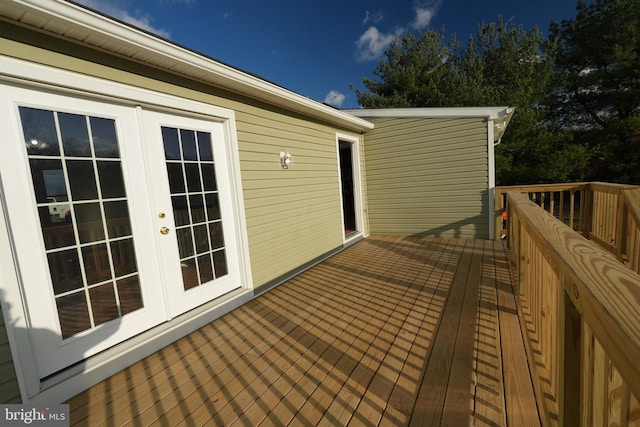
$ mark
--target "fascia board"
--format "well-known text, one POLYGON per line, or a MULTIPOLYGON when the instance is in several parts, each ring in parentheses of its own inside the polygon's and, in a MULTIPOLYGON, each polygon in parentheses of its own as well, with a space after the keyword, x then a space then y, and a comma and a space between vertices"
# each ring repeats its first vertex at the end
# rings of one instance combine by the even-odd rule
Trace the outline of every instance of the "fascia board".
MULTIPOLYGON (((132 51, 145 54, 145 62, 152 66, 170 71, 178 67, 182 75, 255 99, 359 132, 373 129, 373 124, 365 120, 317 102, 267 81, 150 34, 64 0, 43 1, 39 0, 11 0, 0 3, 0 14, 19 22, 28 15, 29 20, 53 21, 58 28, 67 28, 60 34, 64 37, 73 34, 73 39, 81 43, 92 36, 102 39, 103 43, 96 44, 98 48, 119 55, 119 51, 132 51)), ((94 40, 89 46, 97 47, 94 40)), ((127 58, 136 60, 133 55, 127 58)))

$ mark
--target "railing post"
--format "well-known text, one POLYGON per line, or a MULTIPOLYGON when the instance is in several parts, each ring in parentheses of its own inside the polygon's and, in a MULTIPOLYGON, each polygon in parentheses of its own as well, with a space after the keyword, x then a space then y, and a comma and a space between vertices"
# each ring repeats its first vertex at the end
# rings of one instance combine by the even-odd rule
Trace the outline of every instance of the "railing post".
POLYGON ((500 188, 496 186, 494 196, 494 239, 499 241, 502 229, 502 213, 505 208, 504 203, 504 194, 500 188))

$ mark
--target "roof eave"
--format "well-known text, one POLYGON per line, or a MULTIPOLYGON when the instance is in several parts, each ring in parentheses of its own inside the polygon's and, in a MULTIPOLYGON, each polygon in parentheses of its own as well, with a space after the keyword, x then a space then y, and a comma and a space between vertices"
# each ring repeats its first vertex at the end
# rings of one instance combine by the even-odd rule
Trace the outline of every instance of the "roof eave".
POLYGON ((375 109, 361 109, 343 110, 357 117, 368 119, 377 118, 472 118, 476 117, 494 121, 494 142, 498 142, 502 137, 506 129, 515 109, 514 107, 498 106, 500 107, 467 107, 421 108, 397 108, 375 109))
POLYGON ((360 132, 372 129, 374 124, 364 120, 305 97, 282 87, 180 46, 169 41, 95 12, 81 6, 62 0, 53 0, 45 2, 38 0, 11 0, 0 3, 0 15, 13 21, 36 28, 76 42, 161 69, 170 72, 179 71, 180 75, 196 80, 279 107, 325 121, 352 131, 360 132))

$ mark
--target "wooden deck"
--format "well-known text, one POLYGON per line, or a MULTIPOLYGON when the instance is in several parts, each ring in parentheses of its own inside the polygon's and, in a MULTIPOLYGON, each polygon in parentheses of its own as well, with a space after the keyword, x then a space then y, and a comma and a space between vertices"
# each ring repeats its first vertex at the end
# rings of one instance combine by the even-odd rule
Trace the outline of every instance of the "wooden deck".
POLYGON ((441 238, 372 236, 360 242, 188 336, 124 370, 70 400, 72 425, 194 426, 375 425, 521 426, 540 425, 502 242, 441 238))

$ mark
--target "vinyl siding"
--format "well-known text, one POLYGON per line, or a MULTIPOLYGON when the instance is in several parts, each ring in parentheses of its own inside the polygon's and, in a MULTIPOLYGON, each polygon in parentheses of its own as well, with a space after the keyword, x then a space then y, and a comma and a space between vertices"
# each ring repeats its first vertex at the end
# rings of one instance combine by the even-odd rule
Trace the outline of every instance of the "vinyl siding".
POLYGON ((372 234, 419 234, 476 238, 488 238, 489 232, 487 123, 483 118, 377 118, 369 120, 376 124, 375 129, 365 135, 366 188, 367 192, 369 225, 372 234))
POLYGON ((6 38, 0 46, 0 53, 53 66, 235 110, 251 266, 254 285, 257 289, 295 270, 318 257, 342 246, 343 236, 340 207, 339 176, 336 148, 336 133, 358 136, 345 130, 278 108, 190 80, 59 40, 53 39, 25 29, 6 25, 0 32, 6 38), (289 151, 293 157, 293 165, 287 170, 281 169, 279 151, 289 151), (58 52, 74 52, 72 57, 58 52))
POLYGON ((21 399, 19 387, 13 362, 11 352, 1 308, 0 309, 0 403, 21 403, 21 399))
POLYGON ((263 110, 243 111, 238 107, 236 111, 243 188, 253 276, 257 286, 267 283, 342 245, 342 232, 337 158, 336 154, 335 129, 305 120, 263 110), (291 152, 293 162, 287 171, 281 168, 279 155, 281 151, 291 152))

